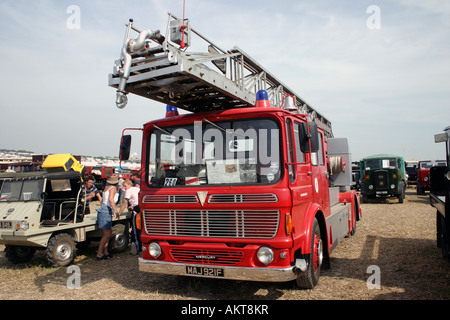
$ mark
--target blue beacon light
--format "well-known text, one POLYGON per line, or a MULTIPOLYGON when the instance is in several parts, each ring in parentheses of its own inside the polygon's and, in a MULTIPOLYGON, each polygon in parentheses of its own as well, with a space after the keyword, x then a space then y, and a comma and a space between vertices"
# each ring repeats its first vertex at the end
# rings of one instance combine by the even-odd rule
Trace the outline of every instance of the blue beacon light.
POLYGON ((259 90, 256 94, 256 98, 255 107, 263 107, 261 108, 271 107, 268 97, 268 93, 264 90, 259 90))
POLYGON ((169 117, 178 116, 179 114, 177 110, 177 107, 172 106, 170 105, 166 105, 166 117, 169 117))

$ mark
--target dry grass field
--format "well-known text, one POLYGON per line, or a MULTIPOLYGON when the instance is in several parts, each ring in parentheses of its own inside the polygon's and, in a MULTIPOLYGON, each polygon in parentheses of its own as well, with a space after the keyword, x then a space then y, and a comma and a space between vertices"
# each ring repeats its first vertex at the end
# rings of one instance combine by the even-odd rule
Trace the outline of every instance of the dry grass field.
POLYGON ((81 280, 79 289, 69 289, 67 282, 72 273, 69 268, 52 268, 46 267, 42 252, 38 252, 29 263, 22 265, 13 265, 4 257, 3 246, 0 246, 0 300, 33 300, 37 299, 92 300, 446 300, 450 299, 450 263, 442 259, 436 245, 435 227, 436 211, 429 204, 428 195, 418 196, 413 189, 409 189, 404 204, 399 204, 397 199, 378 200, 362 205, 363 215, 357 226, 356 235, 344 239, 331 256, 331 270, 323 270, 319 283, 314 290, 298 290, 293 283, 265 283, 192 278, 143 273, 138 270, 137 257, 127 252, 117 254, 110 260, 98 262, 95 258, 96 242, 85 249, 79 249, 74 265, 78 266, 81 273, 81 280), (380 288, 370 288, 372 272, 373 265, 379 270, 380 288))

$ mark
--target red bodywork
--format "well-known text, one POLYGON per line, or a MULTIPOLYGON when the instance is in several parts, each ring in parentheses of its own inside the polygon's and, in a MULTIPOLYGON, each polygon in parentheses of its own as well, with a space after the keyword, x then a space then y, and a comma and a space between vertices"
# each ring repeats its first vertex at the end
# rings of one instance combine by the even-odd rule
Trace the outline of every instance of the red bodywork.
MULTIPOLYGON (((161 272, 165 273, 164 268, 180 264, 210 267, 228 267, 245 268, 247 277, 241 279, 275 281, 292 280, 295 275, 292 271, 285 278, 265 279, 261 276, 252 276, 252 271, 246 268, 273 270, 295 270, 296 259, 309 255, 311 246, 311 230, 315 217, 319 222, 326 259, 339 241, 333 241, 332 229, 328 219, 331 215, 328 175, 327 145, 323 131, 319 128, 322 145, 321 163, 315 166, 311 164, 311 154, 305 153, 304 162, 300 163, 291 159, 297 159, 295 140, 291 139, 291 149, 286 145, 289 130, 294 133, 293 124, 308 121, 304 115, 295 115, 278 108, 244 108, 230 110, 177 116, 147 123, 143 129, 141 190, 139 196, 142 226, 141 237, 144 249, 141 264, 151 261, 161 262, 161 272), (149 145, 148 136, 157 124, 159 128, 189 124, 195 121, 202 121, 206 118, 211 122, 249 118, 270 118, 276 121, 280 128, 281 158, 280 168, 282 175, 278 182, 267 185, 209 186, 170 187, 156 188, 147 181, 148 173, 145 168, 149 166, 147 156, 149 145), (274 235, 265 234, 266 230, 258 223, 258 230, 244 230, 252 233, 249 237, 243 233, 230 237, 216 237, 206 234, 196 237, 171 234, 176 215, 178 224, 193 223, 193 227, 204 228, 207 218, 206 213, 224 214, 230 212, 235 213, 236 219, 247 219, 246 214, 254 214, 255 221, 276 214, 278 220, 275 228, 269 218, 266 229, 275 230, 274 235), (261 246, 273 248, 274 259, 267 267, 258 260, 256 253, 261 246), (217 202, 211 201, 217 195, 224 197, 231 197, 257 195, 262 201, 217 202), (150 216, 164 216, 164 222, 156 232, 148 221, 150 216), (150 255, 149 244, 157 242, 163 251, 157 260, 150 255), (277 202, 264 200, 265 195, 276 198, 277 202), (194 199, 184 203, 173 199, 194 199), (289 173, 289 166, 295 174, 293 178, 289 173), (195 222, 189 221, 195 215, 195 222)), ((350 203, 348 220, 345 234, 352 233, 361 214, 359 203, 356 192, 350 190, 339 194, 339 203, 350 203)), ((193 270, 206 274, 198 274, 202 276, 223 277, 220 270, 211 268, 193 270)), ((230 222, 222 228, 232 227, 230 222)), ((319 242, 315 236, 314 242, 319 242)), ((318 258, 315 254, 315 264, 318 258)))

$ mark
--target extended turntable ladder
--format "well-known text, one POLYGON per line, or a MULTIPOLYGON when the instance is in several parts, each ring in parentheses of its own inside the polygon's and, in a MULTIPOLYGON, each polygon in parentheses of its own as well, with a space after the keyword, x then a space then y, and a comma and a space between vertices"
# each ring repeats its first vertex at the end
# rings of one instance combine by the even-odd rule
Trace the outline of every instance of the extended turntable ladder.
POLYGON ((332 137, 331 123, 302 99, 238 47, 224 51, 190 27, 189 20, 181 20, 169 13, 169 19, 165 37, 161 36, 160 31, 145 30, 141 31, 135 28, 131 19, 126 25, 126 32, 120 60, 116 60, 113 73, 109 75, 109 86, 117 88, 116 106, 120 108, 126 107, 128 92, 193 112, 199 112, 253 106, 256 98, 256 92, 260 90, 266 90, 272 107, 282 107, 284 96, 289 95, 295 97, 296 112, 306 114, 325 130, 327 136, 332 137), (201 52, 188 52, 187 47, 191 45, 192 34, 196 35, 206 43, 208 49, 201 52), (130 37, 131 30, 137 32, 139 36, 134 39, 130 37))

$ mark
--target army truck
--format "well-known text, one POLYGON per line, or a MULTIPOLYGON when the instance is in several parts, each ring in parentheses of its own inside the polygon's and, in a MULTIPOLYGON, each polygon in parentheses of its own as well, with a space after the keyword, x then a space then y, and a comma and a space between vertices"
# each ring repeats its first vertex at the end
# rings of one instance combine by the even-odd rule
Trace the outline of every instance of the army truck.
MULTIPOLYGON (((45 250, 46 261, 52 266, 66 266, 73 262, 76 255, 77 244, 100 239, 103 231, 97 227, 97 212, 92 209, 90 214, 85 214, 85 193, 82 187, 83 166, 75 165, 76 171, 65 166, 61 170, 57 170, 23 173, 0 173, 0 244, 5 244, 5 255, 11 263, 23 263, 29 261, 37 250, 45 250)), ((109 244, 111 250, 122 251, 127 248, 129 241, 130 215, 124 212, 119 218, 113 218, 113 233, 109 244)))
POLYGON ((403 203, 405 197, 406 183, 405 161, 401 156, 385 154, 380 154, 363 158, 360 162, 361 186, 361 191, 363 202, 368 202, 368 199, 372 199, 378 197, 396 197, 399 199, 399 203, 403 203))

